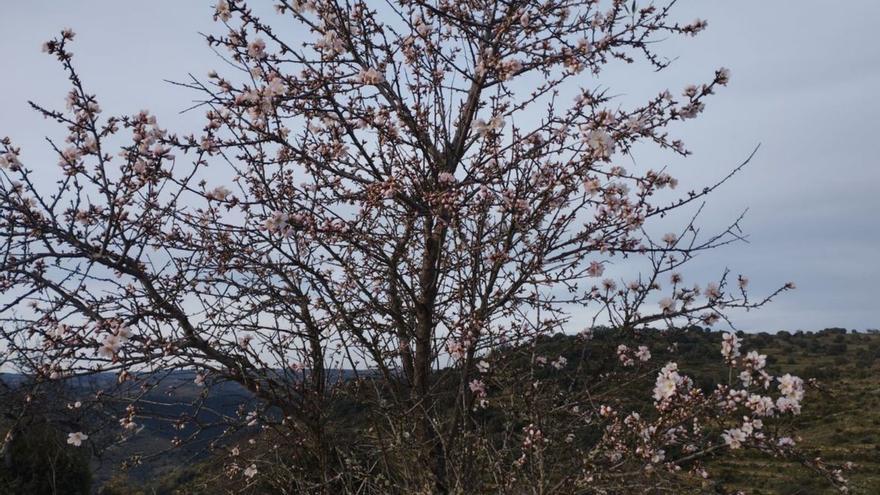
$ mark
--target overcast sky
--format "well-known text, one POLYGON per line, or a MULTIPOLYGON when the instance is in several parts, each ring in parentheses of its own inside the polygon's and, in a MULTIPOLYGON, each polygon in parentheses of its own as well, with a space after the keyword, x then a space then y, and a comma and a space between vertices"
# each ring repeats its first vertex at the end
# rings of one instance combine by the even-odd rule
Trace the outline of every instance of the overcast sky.
MULTIPOLYGON (((751 243, 720 249, 695 260, 690 273, 704 279, 726 267, 749 276, 755 291, 769 290, 790 280, 799 286, 762 311, 736 315, 737 326, 746 330, 817 329, 833 326, 861 329, 880 327, 880 260, 880 162, 880 96, 880 47, 874 30, 880 19, 880 2, 875 0, 770 2, 763 0, 679 0, 677 17, 686 22, 696 17, 709 20, 709 30, 694 39, 669 39, 660 52, 677 59, 671 69, 656 75, 641 68, 613 68, 586 87, 602 84, 624 95, 652 94, 667 87, 678 94, 686 84, 705 81, 719 65, 732 69, 732 84, 710 100, 704 116, 677 129, 695 155, 684 161, 647 151, 635 158, 640 162, 662 161, 685 185, 696 186, 723 175, 746 157, 759 142, 762 147, 752 163, 711 200, 704 224, 717 228, 746 208, 750 208, 744 224, 751 243)), ((27 99, 61 108, 67 87, 56 61, 40 52, 40 44, 66 26, 76 30, 75 59, 89 91, 97 94, 106 113, 121 114, 149 108, 173 131, 199 130, 201 113, 176 114, 190 105, 192 94, 162 81, 166 79, 183 80, 189 72, 201 76, 223 64, 210 50, 198 32, 218 32, 211 18, 211 2, 159 0, 136 2, 116 0, 27 2, 0 0, 0 136, 7 135, 23 148, 23 160, 31 168, 54 173, 56 160, 47 155, 43 135, 58 135, 58 129, 28 109, 27 99)))

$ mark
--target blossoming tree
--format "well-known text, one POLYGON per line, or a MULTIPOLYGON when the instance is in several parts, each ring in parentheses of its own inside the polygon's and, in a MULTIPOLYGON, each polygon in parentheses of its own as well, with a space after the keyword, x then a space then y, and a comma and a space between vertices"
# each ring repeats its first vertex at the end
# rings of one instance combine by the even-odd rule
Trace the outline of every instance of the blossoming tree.
MULTIPOLYGON (((739 240, 739 219, 715 235, 703 235, 693 219, 660 239, 648 234, 653 222, 675 211, 690 209, 726 180, 670 201, 659 200, 678 184, 672 174, 624 159, 639 142, 687 156, 685 144, 667 131, 670 123, 697 118, 709 96, 729 81, 723 67, 678 95, 664 89, 640 105, 624 106, 607 89, 594 89, 610 61, 640 62, 649 72, 668 66, 655 47, 664 36, 695 36, 707 23, 678 24, 671 17, 673 2, 602 1, 396 0, 390 3, 280 0, 275 17, 257 16, 244 2, 220 0, 213 16, 226 29, 207 38, 236 70, 181 84, 199 93, 206 124, 197 134, 168 133, 149 112, 107 118, 74 69, 70 30, 43 46, 64 67, 71 83, 66 110, 33 107, 68 130, 64 143, 51 142, 60 169, 54 190, 34 179, 34 167, 8 138, 0 143, 0 308, 8 362, 50 380, 98 372, 116 372, 120 382, 151 388, 162 371, 194 369, 199 387, 233 380, 249 390, 261 404, 238 418, 295 444, 299 471, 279 483, 315 492, 457 492, 490 490, 579 492, 707 482, 703 456, 749 447, 779 455, 793 453, 792 441, 764 423, 799 411, 804 385, 795 376, 769 376, 758 353, 740 354, 736 335, 725 337, 723 356, 737 373, 713 390, 701 390, 671 362, 653 364, 649 347, 620 343, 616 371, 567 388, 545 386, 534 373, 570 373, 581 365, 570 356, 537 356, 530 345, 540 336, 602 322, 631 337, 652 324, 715 324, 729 308, 758 308, 784 289, 753 300, 743 276, 685 285, 678 269, 698 252, 739 240), (656 378, 652 411, 628 412, 601 398, 628 373, 656 378), (344 429, 331 407, 342 396, 354 396, 366 408, 364 429, 344 429), (627 280, 602 278, 609 263, 641 260, 647 269, 627 280), (503 435, 489 434, 489 417, 501 418, 503 435)), ((255 484, 270 468, 268 459, 246 459, 234 448, 229 475, 255 484)), ((132 394, 120 424, 131 429, 138 423, 138 396, 132 394)), ((88 432, 70 431, 71 445, 88 444, 88 432)))

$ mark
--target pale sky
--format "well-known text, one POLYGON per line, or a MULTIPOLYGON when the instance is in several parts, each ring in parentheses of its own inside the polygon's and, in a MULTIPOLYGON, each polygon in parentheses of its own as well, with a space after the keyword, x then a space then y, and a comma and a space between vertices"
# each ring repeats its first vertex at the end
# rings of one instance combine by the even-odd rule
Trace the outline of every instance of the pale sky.
MULTIPOLYGON (((880 43, 876 42, 875 27, 880 20, 880 2, 869 0, 846 1, 679 0, 676 17, 687 22, 697 17, 709 20, 709 29, 696 38, 667 40, 660 51, 676 60, 672 68, 659 75, 638 67, 614 67, 586 86, 604 85, 627 98, 653 94, 666 88, 678 94, 687 84, 705 81, 720 66, 731 68, 732 82, 708 102, 706 112, 698 119, 675 129, 695 153, 685 161, 647 151, 636 159, 665 165, 690 188, 722 176, 761 143, 761 150, 750 165, 710 200, 704 225, 718 227, 749 207, 744 226, 751 243, 723 248, 696 259, 689 270, 696 278, 709 277, 726 267, 749 276, 756 294, 793 280, 799 287, 758 312, 735 315, 737 326, 746 330, 817 329, 833 326, 861 329, 880 327, 880 305, 877 301, 880 276, 880 162, 880 97, 880 43)), ((184 80, 189 72, 203 77, 212 68, 224 67, 198 33, 220 32, 211 19, 211 1, 154 0, 150 2, 111 0, 29 2, 0 0, 0 136, 7 135, 23 148, 23 159, 30 168, 55 174, 55 160, 48 155, 43 136, 59 134, 59 129, 27 108, 28 98, 61 109, 66 91, 64 76, 54 59, 40 52, 40 44, 67 26, 76 31, 75 60, 89 92, 97 93, 106 114, 132 113, 147 107, 171 130, 185 132, 201 129, 201 112, 177 115, 191 104, 192 94, 163 80, 184 80)))

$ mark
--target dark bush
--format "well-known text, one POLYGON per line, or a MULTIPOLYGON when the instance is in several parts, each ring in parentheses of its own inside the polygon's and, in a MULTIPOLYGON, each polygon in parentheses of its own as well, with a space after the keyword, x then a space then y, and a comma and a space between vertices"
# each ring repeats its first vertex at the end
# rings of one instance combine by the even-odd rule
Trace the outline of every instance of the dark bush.
POLYGON ((9 451, 0 465, 0 494, 6 495, 19 494, 37 495, 46 494, 62 494, 77 495, 90 493, 91 479, 87 452, 84 447, 78 449, 67 445, 64 434, 48 423, 41 422, 30 424, 20 428, 9 446, 9 451))

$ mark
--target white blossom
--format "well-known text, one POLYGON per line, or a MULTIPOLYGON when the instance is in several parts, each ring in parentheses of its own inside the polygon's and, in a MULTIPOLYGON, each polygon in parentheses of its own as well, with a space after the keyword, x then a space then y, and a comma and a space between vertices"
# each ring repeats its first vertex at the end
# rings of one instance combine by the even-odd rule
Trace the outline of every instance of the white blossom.
POLYGON ((754 370, 760 370, 764 368, 766 364, 767 355, 760 354, 756 351, 749 351, 746 355, 744 359, 744 363, 754 370))
POLYGON ((231 18, 230 8, 229 4, 227 0, 218 0, 215 9, 215 16, 223 21, 227 21, 231 18))
POLYGON ((363 70, 359 71, 358 75, 358 79, 362 84, 369 85, 376 85, 380 84, 385 81, 383 74, 374 68, 370 67, 370 68, 363 70))
POLYGON ((255 38, 248 46, 247 52, 250 57, 256 59, 262 59, 266 57, 265 51, 266 45, 264 41, 260 38, 255 38))
POLYGON ((221 185, 213 189, 206 194, 209 199, 220 200, 224 200, 233 193, 225 187, 221 185))
POLYGON ((784 436, 786 437, 780 437, 777 442, 777 446, 782 447, 788 447, 793 446, 795 445, 795 441, 790 437, 784 436))
POLYGON ((557 360, 555 360, 552 364, 552 366, 558 370, 560 370, 564 368, 567 364, 567 359, 563 356, 559 356, 557 360))
POLYGON ((481 136, 484 137, 491 132, 499 132, 505 125, 502 115, 494 115, 488 122, 482 119, 476 119, 471 127, 481 136))
POLYGON ((328 30, 315 44, 315 48, 320 51, 329 54, 336 54, 344 52, 344 41, 332 30, 328 30))
POLYGON ((107 334, 98 350, 98 354, 109 359, 114 357, 123 344, 125 343, 126 339, 115 334, 107 334))
POLYGON ((656 380, 653 396, 656 401, 661 402, 670 398, 675 395, 679 386, 684 384, 685 380, 678 372, 677 363, 671 362, 665 365, 661 370, 656 380))
POLYGON ((722 335, 722 348, 721 352, 723 357, 729 362, 730 362, 740 356, 740 342, 738 337, 733 333, 727 332, 722 335))
POLYGON ((796 376, 791 375, 787 373, 777 379, 779 382, 779 391, 788 398, 794 401, 801 401, 804 395, 803 380, 796 376))
POLYGON ((739 428, 725 430, 722 437, 727 445, 732 449, 739 449, 746 440, 747 436, 746 432, 739 428))
POLYGON ((706 297, 711 301, 717 299, 722 295, 717 284, 711 281, 706 287, 705 292, 706 297))
POLYGON ((599 129, 588 131, 583 138, 593 153, 593 155, 599 158, 609 158, 614 150, 614 142, 611 136, 606 131, 599 129))
POLYGON ((676 308, 675 302, 670 298, 667 297, 660 300, 658 304, 661 310, 665 314, 674 312, 676 308))
POLYGON ((770 397, 753 394, 749 398, 745 404, 756 414, 760 416, 771 416, 775 407, 773 400, 770 397))
POLYGON ((89 439, 88 435, 81 432, 75 432, 73 433, 69 433, 67 443, 76 447, 81 446, 83 441, 89 439))

